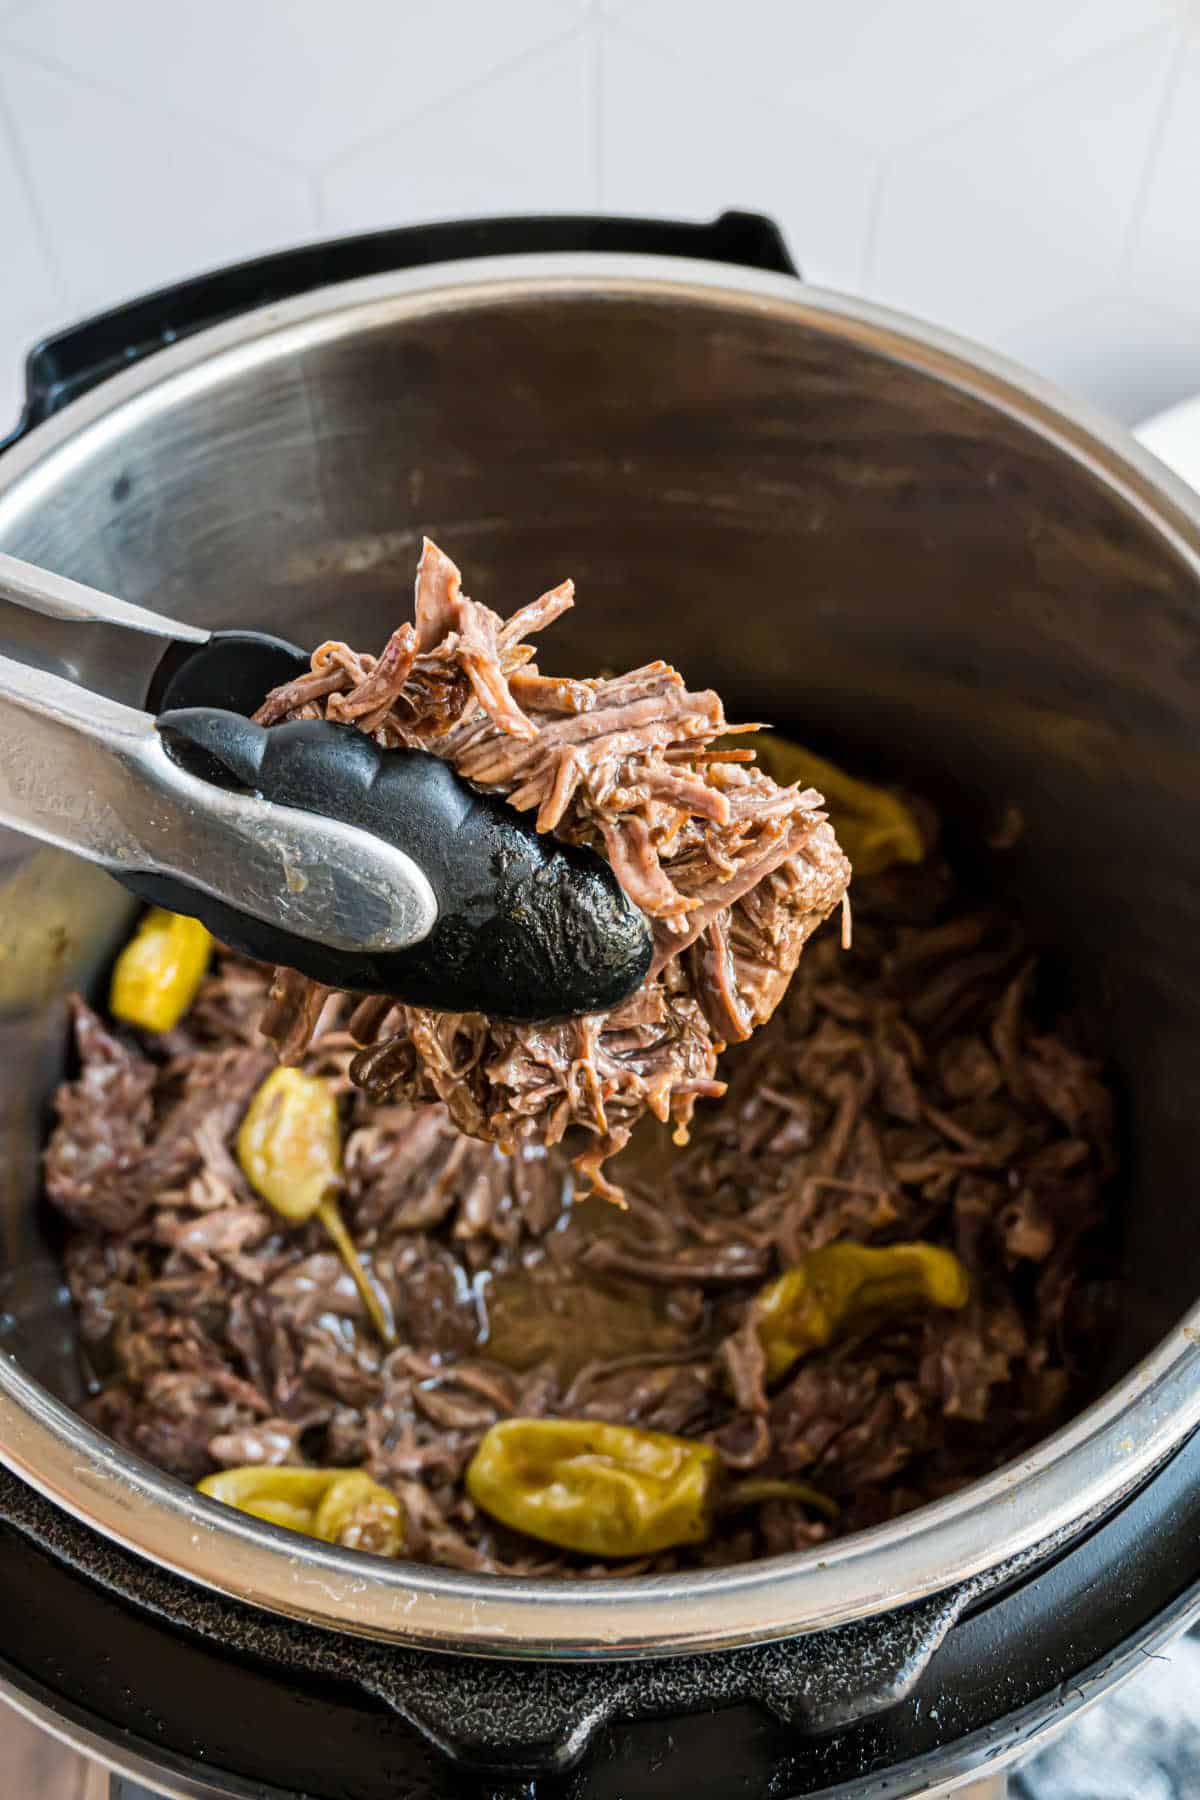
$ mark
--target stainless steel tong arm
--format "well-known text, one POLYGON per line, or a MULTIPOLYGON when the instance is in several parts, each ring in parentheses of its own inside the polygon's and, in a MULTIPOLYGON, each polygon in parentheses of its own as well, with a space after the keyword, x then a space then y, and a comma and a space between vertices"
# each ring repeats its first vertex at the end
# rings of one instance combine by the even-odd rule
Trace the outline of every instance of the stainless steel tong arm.
MULTIPOLYGON (((426 875, 407 854, 358 827, 241 792, 232 792, 190 774, 169 757, 153 718, 46 672, 0 657, 0 822, 113 870, 174 876, 245 912, 297 935, 347 951, 384 952, 406 948, 427 936, 437 918, 437 902, 426 875)), ((161 630, 165 620, 138 628, 161 630)))
POLYGON ((46 616, 70 622, 105 623, 197 645, 208 642, 212 634, 208 630, 176 621, 0 551, 0 598, 46 616))

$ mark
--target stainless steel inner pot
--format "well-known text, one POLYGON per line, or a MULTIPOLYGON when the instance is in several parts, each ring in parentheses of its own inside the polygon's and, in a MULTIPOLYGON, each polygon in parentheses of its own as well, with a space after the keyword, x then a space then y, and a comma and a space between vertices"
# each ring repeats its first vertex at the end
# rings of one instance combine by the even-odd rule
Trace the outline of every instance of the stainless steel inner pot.
MULTIPOLYGON (((860 767, 924 784, 976 838, 1011 805, 1026 827, 993 874, 1070 964, 1098 1044, 1113 1056, 1128 1093, 1128 1170, 1120 1340, 1091 1409, 1027 1458, 945 1502, 819 1551, 711 1574, 606 1583, 517 1581, 381 1563, 304 1542, 208 1502, 97 1436, 68 1409, 79 1383, 50 1224, 36 1208, 38 1142, 63 1054, 63 992, 94 977, 126 924, 129 904, 106 876, 8 836, 0 870, 0 1047, 3 1077, 0 1458, 97 1531, 216 1590, 347 1632, 502 1655, 651 1655, 766 1640, 867 1616, 955 1583, 1082 1524, 1130 1487, 1200 1423, 1200 1235, 1187 1227, 1200 1129, 1200 512, 1190 494, 1123 436, 985 354, 904 319, 780 278, 664 259, 566 255, 455 264, 337 286, 206 331, 118 376, 38 428, 0 461, 0 547, 184 619, 377 645, 405 607, 421 531, 432 533, 464 567, 468 590, 505 612, 569 572, 579 583, 579 610, 553 632, 547 664, 576 671, 667 654, 696 682, 720 686, 733 713, 776 720, 860 767)), ((148 670, 128 640, 8 615, 6 649, 139 702, 148 670)))

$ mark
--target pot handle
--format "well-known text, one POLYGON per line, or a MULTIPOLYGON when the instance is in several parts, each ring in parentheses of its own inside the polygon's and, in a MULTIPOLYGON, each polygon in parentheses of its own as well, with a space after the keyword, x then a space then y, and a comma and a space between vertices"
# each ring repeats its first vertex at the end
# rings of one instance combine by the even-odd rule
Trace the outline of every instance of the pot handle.
POLYGON ((360 1648, 353 1674, 357 1684, 404 1718, 463 1769, 522 1780, 567 1772, 580 1760, 597 1734, 612 1723, 747 1705, 763 1708, 807 1738, 820 1737, 859 1725, 905 1699, 977 1592, 972 1583, 897 1610, 882 1628, 877 1621, 847 1624, 818 1634, 730 1651, 719 1657, 700 1655, 629 1663, 524 1663, 430 1656, 378 1646, 360 1648))
MULTIPOLYGON (((318 1643, 306 1656, 308 1671, 346 1677, 414 1728, 457 1768, 465 1785, 483 1779, 535 1785, 542 1778, 564 1777, 585 1757, 596 1735, 612 1724, 749 1705, 765 1709, 806 1739, 823 1737, 861 1724, 905 1699, 976 1592, 970 1584, 899 1610, 882 1627, 876 1622, 848 1625, 818 1634, 724 1653, 630 1663, 538 1663, 442 1656, 356 1641, 351 1671, 336 1641, 326 1659, 318 1643)), ((143 1800, 142 1789, 118 1786, 108 1800, 143 1800)), ((977 1800, 1003 1800, 1004 1789, 983 1783, 977 1800)))
POLYGON ((165 347, 204 328, 263 305, 281 302, 330 284, 432 264, 503 255, 568 252, 657 255, 706 260, 791 276, 799 276, 777 224, 761 214, 728 210, 709 223, 601 215, 509 216, 408 226, 307 245, 233 265, 168 287, 89 319, 37 344, 26 361, 26 407, 15 433, 0 442, 0 450, 102 381, 165 347))

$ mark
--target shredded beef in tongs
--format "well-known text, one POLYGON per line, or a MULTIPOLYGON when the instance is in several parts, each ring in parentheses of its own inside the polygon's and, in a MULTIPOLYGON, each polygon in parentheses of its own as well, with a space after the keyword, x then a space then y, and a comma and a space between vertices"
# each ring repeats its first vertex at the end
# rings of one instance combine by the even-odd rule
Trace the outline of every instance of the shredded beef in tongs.
MULTIPOLYGON (((613 678, 573 680, 541 676, 528 639, 573 605, 573 583, 565 582, 505 619, 462 594, 459 570, 426 539, 416 578, 415 622, 400 625, 378 658, 329 642, 313 653, 311 673, 271 693, 256 716, 261 723, 319 717, 354 724, 386 747, 419 747, 449 761, 460 775, 536 815, 537 828, 604 854, 631 899, 655 922, 656 954, 645 985, 617 1010, 557 1024, 518 1026, 477 1014, 443 1013, 367 996, 351 1016, 350 1031, 361 1047, 351 1076, 375 1099, 442 1100, 462 1132, 506 1146, 527 1138, 555 1144, 574 1126, 593 1138, 574 1166, 598 1190, 619 1197, 601 1172, 647 1110, 685 1137, 697 1098, 724 1093, 715 1068, 725 1045, 748 1038, 775 1011, 810 934, 843 901, 851 871, 813 789, 781 788, 753 764, 753 752, 716 744, 731 733, 758 727, 729 727, 715 692, 690 692, 675 669, 659 661, 613 678)), ((278 970, 262 1027, 287 1061, 301 1057, 320 1016, 325 991, 291 970, 278 970)))

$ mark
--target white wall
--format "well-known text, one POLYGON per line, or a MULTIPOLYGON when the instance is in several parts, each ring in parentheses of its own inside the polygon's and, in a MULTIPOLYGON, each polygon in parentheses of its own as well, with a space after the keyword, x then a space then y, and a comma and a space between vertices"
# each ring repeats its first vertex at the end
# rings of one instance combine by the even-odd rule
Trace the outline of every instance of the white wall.
POLYGON ((225 261, 316 236, 414 220, 501 211, 605 208, 703 218, 733 204, 773 212, 810 279, 889 301, 998 346, 1131 421, 1200 386, 1200 0, 0 0, 0 434, 16 411, 22 350, 41 333, 147 287, 225 261))

